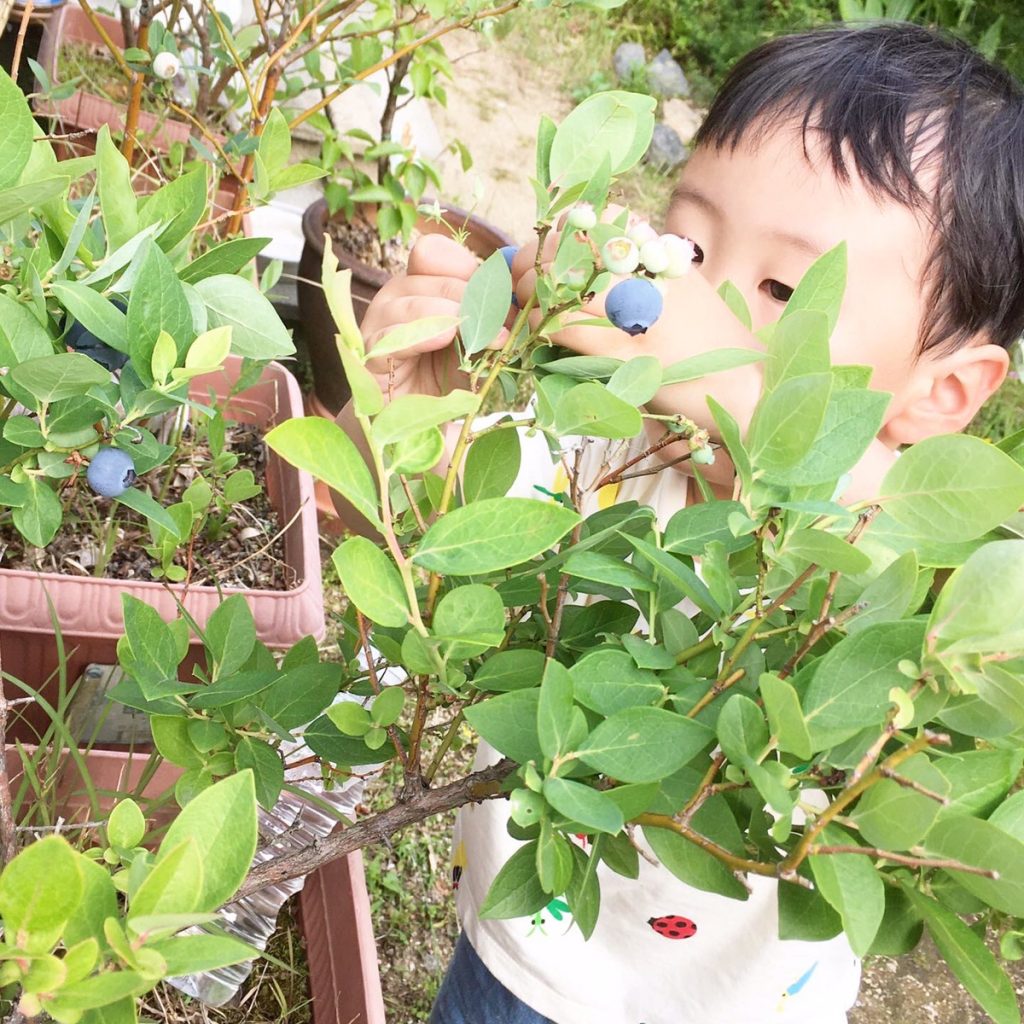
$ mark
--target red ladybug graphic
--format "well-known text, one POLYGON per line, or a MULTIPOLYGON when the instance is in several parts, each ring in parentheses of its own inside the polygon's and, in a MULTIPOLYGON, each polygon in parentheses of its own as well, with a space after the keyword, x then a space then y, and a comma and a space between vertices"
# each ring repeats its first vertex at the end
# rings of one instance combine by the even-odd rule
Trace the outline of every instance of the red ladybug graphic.
POLYGON ((691 919, 678 915, 667 915, 661 917, 648 919, 648 924, 660 935, 670 939, 677 940, 689 938, 696 934, 697 926, 691 919))

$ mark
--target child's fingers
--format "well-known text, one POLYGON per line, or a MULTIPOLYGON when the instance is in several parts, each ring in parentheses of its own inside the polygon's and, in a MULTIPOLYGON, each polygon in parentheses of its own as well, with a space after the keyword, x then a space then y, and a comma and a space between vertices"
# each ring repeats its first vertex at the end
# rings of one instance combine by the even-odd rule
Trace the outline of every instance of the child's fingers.
POLYGON ((367 330, 364 320, 364 332, 370 357, 366 365, 372 373, 379 374, 388 371, 388 360, 406 361, 428 353, 439 351, 452 344, 458 328, 457 324, 407 348, 378 359, 373 358, 373 347, 391 331, 403 325, 428 317, 445 316, 458 317, 459 303, 439 297, 427 295, 406 295, 392 300, 388 305, 386 319, 382 317, 367 330))
POLYGON ((472 252, 449 237, 439 234, 428 234, 420 237, 415 244, 410 254, 407 272, 409 276, 421 275, 457 278, 467 282, 479 265, 479 260, 472 252))

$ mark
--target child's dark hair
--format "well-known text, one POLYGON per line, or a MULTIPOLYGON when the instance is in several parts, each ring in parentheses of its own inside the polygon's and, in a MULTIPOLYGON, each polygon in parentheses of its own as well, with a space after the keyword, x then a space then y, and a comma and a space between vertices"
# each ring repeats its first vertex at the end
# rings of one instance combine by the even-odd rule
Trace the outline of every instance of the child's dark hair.
POLYGON ((919 349, 955 350, 981 331, 993 342, 1007 347, 1024 333, 1024 91, 1012 76, 958 40, 909 24, 889 24, 855 28, 831 28, 775 39, 754 50, 734 65, 696 137, 696 145, 733 148, 787 123, 801 123, 806 153, 809 134, 823 145, 839 180, 850 180, 850 158, 857 173, 871 191, 922 211, 934 227, 935 239, 925 270, 928 309, 919 338, 919 349))

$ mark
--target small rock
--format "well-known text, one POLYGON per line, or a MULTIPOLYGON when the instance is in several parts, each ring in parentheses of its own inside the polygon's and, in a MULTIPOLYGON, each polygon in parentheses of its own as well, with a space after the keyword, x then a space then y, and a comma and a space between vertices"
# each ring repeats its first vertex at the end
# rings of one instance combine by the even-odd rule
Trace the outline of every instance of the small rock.
POLYGON ((687 149, 683 144, 677 132, 666 124, 657 123, 654 128, 651 143, 645 155, 645 161, 658 170, 667 173, 673 170, 686 160, 689 154, 687 149))
POLYGON ((667 125, 675 130, 684 144, 689 145, 694 137, 704 117, 704 112, 697 109, 685 100, 673 98, 663 101, 662 119, 667 125))
POLYGON ((613 58, 613 67, 616 75, 620 82, 625 81, 636 68, 642 68, 646 62, 646 54, 643 46, 638 43, 627 42, 621 44, 616 48, 613 58))
POLYGON ((647 68, 649 86, 655 94, 665 97, 687 97, 690 93, 690 86, 680 65, 671 55, 667 49, 663 49, 650 63, 647 68))

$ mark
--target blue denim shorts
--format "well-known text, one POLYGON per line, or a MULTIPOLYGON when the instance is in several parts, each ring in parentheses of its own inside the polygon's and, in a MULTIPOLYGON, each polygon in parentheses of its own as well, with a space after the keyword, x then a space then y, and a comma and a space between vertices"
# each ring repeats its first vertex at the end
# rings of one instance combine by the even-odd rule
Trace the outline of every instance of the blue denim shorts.
POLYGON ((521 1001, 500 983, 484 965, 463 932, 458 940, 453 957, 443 981, 430 1016, 430 1024, 555 1024, 521 1001))

